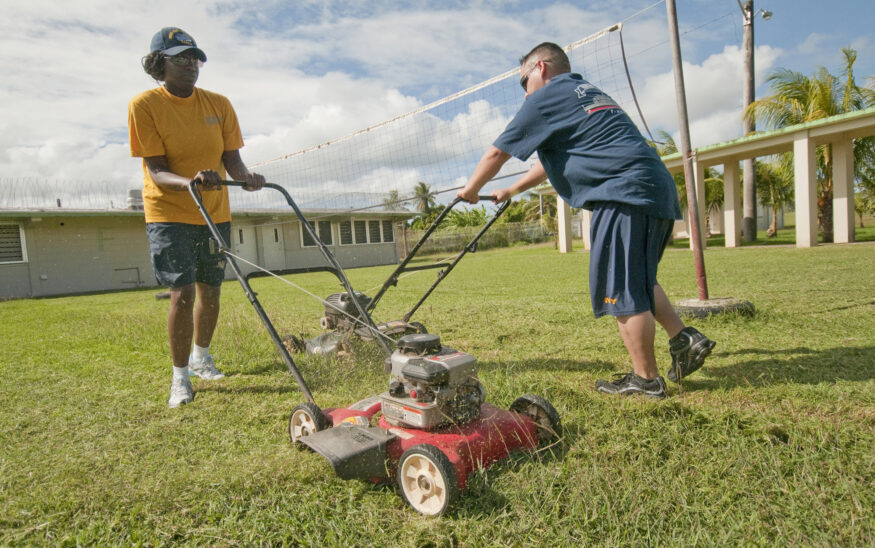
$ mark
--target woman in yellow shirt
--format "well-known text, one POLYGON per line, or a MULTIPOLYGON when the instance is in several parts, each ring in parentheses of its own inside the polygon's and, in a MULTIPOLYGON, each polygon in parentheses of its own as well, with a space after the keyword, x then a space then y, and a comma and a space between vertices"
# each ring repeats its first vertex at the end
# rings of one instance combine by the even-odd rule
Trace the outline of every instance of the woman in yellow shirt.
POLYGON ((194 87, 206 57, 190 35, 176 27, 165 27, 153 36, 150 54, 143 58, 143 69, 154 79, 163 85, 137 95, 129 103, 129 131, 132 156, 143 158, 145 220, 150 243, 151 260, 158 282, 169 287, 171 297, 168 321, 168 333, 173 364, 173 376, 169 406, 174 407, 190 402, 195 398, 189 375, 211 380, 224 377, 215 366, 209 348, 219 315, 220 289, 224 277, 225 261, 189 193, 188 186, 193 179, 200 181, 206 209, 228 242, 230 238, 230 211, 227 188, 219 184, 228 174, 235 180, 246 182, 245 189, 252 191, 262 189, 265 177, 247 170, 239 154, 243 141, 235 112, 225 96, 194 87))

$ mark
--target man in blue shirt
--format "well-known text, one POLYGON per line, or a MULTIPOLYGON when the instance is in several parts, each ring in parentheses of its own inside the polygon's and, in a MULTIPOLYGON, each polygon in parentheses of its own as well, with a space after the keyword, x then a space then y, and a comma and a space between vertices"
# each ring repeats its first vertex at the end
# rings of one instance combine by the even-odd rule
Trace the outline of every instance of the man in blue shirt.
POLYGON ((658 371, 654 349, 655 323, 661 324, 669 336, 672 363, 667 376, 675 382, 700 368, 716 344, 695 329, 685 326, 656 280, 657 265, 670 238, 674 220, 681 218, 674 181, 654 149, 647 143, 629 117, 609 96, 571 70, 567 56, 560 46, 545 41, 520 59, 521 83, 527 98, 515 117, 481 159, 459 197, 476 204, 479 190, 493 178, 512 155, 524 161, 537 151, 539 160, 510 187, 492 192, 494 202, 502 202, 549 179, 558 194, 573 207, 591 210, 590 292, 595 316, 611 315, 616 317, 620 333, 632 361, 633 372, 616 375, 613 381, 597 380, 595 389, 605 393, 625 395, 640 394, 657 398, 665 398, 665 383, 658 371))

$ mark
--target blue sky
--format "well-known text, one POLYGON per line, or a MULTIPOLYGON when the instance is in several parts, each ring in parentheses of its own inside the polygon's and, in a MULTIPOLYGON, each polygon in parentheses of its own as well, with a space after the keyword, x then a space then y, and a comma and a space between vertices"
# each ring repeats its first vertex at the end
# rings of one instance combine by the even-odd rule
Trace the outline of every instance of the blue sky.
MULTIPOLYGON (((83 0, 62 5, 52 0, 2 1, 1 37, 3 78, 0 89, 0 185, 12 178, 35 177, 49 180, 110 179, 134 187, 141 180, 140 163, 128 156, 126 106, 132 95, 156 85, 142 71, 138 62, 147 51, 151 36, 162 26, 178 25, 193 35, 209 57, 198 85, 228 96, 237 109, 247 146, 241 152, 248 163, 261 162, 361 129, 428 103, 516 66, 519 55, 545 39, 565 45, 621 20, 633 83, 650 126, 677 135, 677 127, 665 4, 651 0, 568 2, 544 0, 496 1, 270 1, 155 1, 83 0)), ((779 67, 811 74, 819 65, 839 74, 842 46, 858 49, 857 81, 875 74, 875 11, 870 0, 837 0, 827 3, 804 0, 756 0, 756 7, 773 11, 771 20, 755 20, 758 97, 768 93, 764 78, 779 67)), ((702 146, 740 136, 742 15, 736 0, 677 0, 693 146, 702 146)))

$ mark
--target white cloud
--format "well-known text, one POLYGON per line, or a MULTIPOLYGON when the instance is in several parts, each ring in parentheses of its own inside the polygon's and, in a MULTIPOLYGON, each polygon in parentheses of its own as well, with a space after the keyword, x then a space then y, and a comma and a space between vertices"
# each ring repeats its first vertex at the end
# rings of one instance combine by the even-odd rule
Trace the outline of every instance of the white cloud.
MULTIPOLYGON (((743 53, 735 46, 726 46, 722 52, 708 57, 700 65, 684 62, 684 79, 691 143, 693 148, 740 137, 742 130, 741 113, 742 109, 743 63, 743 53)), ((639 97, 646 118, 651 128, 662 128, 677 135, 678 121, 673 71, 647 78, 639 97)), ((755 51, 756 82, 762 82, 764 75, 771 71, 781 51, 768 46, 760 46, 755 51)))

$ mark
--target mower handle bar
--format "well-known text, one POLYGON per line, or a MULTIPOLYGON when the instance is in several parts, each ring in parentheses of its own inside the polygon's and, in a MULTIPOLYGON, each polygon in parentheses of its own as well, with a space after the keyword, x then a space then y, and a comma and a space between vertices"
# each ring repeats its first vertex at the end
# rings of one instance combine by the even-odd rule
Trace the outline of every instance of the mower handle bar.
MULTIPOLYGON (((455 258, 450 264, 443 263, 437 263, 424 267, 411 267, 407 266, 453 208, 464 199, 457 197, 445 207, 426 230, 418 241, 387 279, 377 293, 370 301, 367 308, 369 312, 373 310, 390 286, 397 285, 400 274, 407 271, 420 270, 428 268, 446 268, 440 272, 436 281, 426 292, 408 313, 402 319, 407 322, 440 282, 444 279, 466 253, 475 251, 479 239, 492 225, 510 205, 510 200, 501 203, 493 216, 455 258)), ((492 200, 492 196, 477 195, 479 200, 492 200)))
MULTIPOLYGON (((223 186, 231 186, 243 188, 246 188, 247 183, 238 181, 228 180, 222 180, 219 184, 223 186)), ((280 191, 285 194, 285 189, 282 187, 274 183, 264 182, 264 188, 272 188, 280 191)), ((493 201, 493 196, 489 195, 478 195, 478 201, 493 201)), ((451 210, 458 202, 465 201, 461 198, 457 197, 448 206, 451 210)), ((189 183, 192 185, 198 185, 202 183, 195 178, 189 183)))

